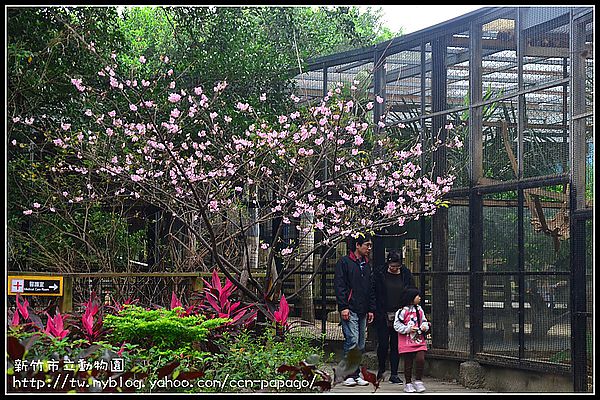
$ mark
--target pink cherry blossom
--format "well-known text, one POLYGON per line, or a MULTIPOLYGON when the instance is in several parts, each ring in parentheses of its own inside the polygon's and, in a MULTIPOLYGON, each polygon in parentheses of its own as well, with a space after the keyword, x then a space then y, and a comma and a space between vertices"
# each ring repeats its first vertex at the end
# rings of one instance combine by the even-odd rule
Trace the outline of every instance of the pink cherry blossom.
POLYGON ((237 108, 241 111, 247 111, 249 109, 249 105, 248 103, 244 103, 238 102, 236 105, 237 108))
POLYGON ((73 78, 72 80, 71 78, 71 83, 76 87, 78 91, 82 92, 86 90, 86 87, 82 84, 82 80, 73 78))
POLYGON ((181 100, 181 96, 179 94, 175 93, 170 93, 168 97, 168 101, 169 101, 172 103, 176 103, 180 101, 181 100))

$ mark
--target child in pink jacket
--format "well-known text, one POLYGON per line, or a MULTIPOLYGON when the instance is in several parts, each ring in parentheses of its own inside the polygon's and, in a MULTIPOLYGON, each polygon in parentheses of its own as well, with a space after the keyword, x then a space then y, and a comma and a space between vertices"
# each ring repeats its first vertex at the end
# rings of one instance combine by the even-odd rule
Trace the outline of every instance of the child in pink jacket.
POLYGON ((409 393, 422 392, 426 390, 422 380, 425 357, 427 346, 423 333, 428 331, 430 327, 423 310, 419 305, 421 297, 418 289, 413 288, 406 289, 402 303, 404 307, 398 310, 395 315, 394 328, 398 333, 398 351, 404 358, 404 364, 405 384, 404 391, 409 393), (412 371, 413 361, 415 361, 416 367, 414 384, 412 381, 412 371))

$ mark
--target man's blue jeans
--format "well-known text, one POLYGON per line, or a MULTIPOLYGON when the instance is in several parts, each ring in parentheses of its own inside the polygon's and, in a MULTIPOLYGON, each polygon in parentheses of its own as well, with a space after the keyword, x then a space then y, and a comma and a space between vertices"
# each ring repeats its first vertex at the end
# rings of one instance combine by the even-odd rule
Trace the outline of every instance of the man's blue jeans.
MULTIPOLYGON (((349 320, 341 319, 342 331, 344 336, 343 353, 345 358, 349 351, 355 347, 357 347, 363 353, 365 348, 366 336, 367 314, 360 315, 350 310, 350 316, 349 320)), ((356 378, 359 374, 359 369, 357 368, 354 375, 348 375, 356 378)))

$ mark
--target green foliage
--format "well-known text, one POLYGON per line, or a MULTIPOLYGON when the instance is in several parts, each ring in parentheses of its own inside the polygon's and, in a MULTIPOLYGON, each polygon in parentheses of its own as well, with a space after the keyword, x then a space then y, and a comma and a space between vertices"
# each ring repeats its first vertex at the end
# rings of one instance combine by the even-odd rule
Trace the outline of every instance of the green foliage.
POLYGON ((9 116, 28 114, 35 110, 41 114, 45 112, 50 116, 60 117, 59 113, 66 107, 74 112, 71 93, 72 87, 69 79, 74 76, 96 74, 98 67, 98 60, 90 56, 90 52, 73 31, 77 32, 88 44, 92 42, 99 53, 120 49, 122 36, 117 24, 118 17, 115 7, 77 7, 73 8, 59 7, 24 7, 7 9, 7 55, 9 104, 8 111, 9 116), (69 23, 74 30, 68 29, 64 22, 69 23))
MULTIPOLYGON (((115 357, 123 357, 127 374, 134 374, 135 379, 146 383, 129 390, 139 392, 187 392, 191 393, 203 391, 241 391, 244 387, 228 386, 221 388, 208 388, 191 384, 180 387, 152 387, 151 382, 156 382, 166 375, 169 382, 177 379, 192 380, 200 376, 195 371, 204 372, 203 380, 215 379, 222 382, 236 380, 258 380, 287 382, 291 380, 289 372, 276 372, 281 365, 293 366, 300 365, 303 360, 318 367, 324 359, 324 354, 321 349, 310 344, 307 338, 289 337, 281 341, 274 336, 272 327, 261 335, 251 331, 245 331, 235 338, 229 334, 215 341, 216 347, 224 350, 220 352, 203 351, 197 346, 188 346, 184 343, 169 342, 172 348, 163 341, 161 346, 152 345, 147 340, 145 344, 124 343, 116 346, 104 341, 97 342, 90 346, 85 339, 72 340, 68 337, 61 340, 37 333, 12 332, 11 335, 19 341, 25 349, 22 356, 13 357, 18 352, 11 343, 7 374, 20 379, 28 374, 15 373, 14 360, 18 358, 30 361, 39 360, 48 379, 56 377, 62 370, 52 372, 49 367, 50 360, 61 360, 67 358, 75 363, 75 378, 80 380, 92 376, 101 381, 109 379, 95 366, 96 362, 108 362, 115 357), (80 362, 90 365, 88 372, 80 367, 80 362)), ((161 315, 173 320, 181 310, 163 313, 157 313, 139 309, 129 310, 129 314, 140 316, 140 320, 157 321, 161 315)), ((203 326, 210 330, 216 329, 224 321, 216 319, 203 322, 203 326)), ((290 385, 277 391, 300 391, 300 385, 290 385)), ((246 389, 255 391, 261 388, 256 383, 251 389, 249 385, 246 389)), ((143 341, 139 335, 133 334, 134 340, 143 341)), ((76 384, 77 391, 87 390, 76 384)), ((300 372, 295 380, 303 379, 300 372)), ((305 387, 302 387, 302 391, 311 391, 305 387)), ((120 392, 126 388, 116 388, 120 392)))
POLYGON ((8 225, 11 238, 9 249, 9 258, 11 262, 24 268, 27 266, 35 268, 42 265, 45 270, 53 269, 57 270, 77 268, 91 270, 107 269, 114 270, 125 270, 125 259, 143 257, 145 250, 145 231, 129 232, 127 220, 120 213, 103 210, 96 206, 91 208, 73 205, 60 214, 50 212, 40 213, 35 216, 25 216, 17 210, 10 215, 8 225), (81 234, 83 227, 87 227, 83 238, 81 234))
MULTIPOLYGON (((276 372, 281 365, 296 365, 307 358, 324 359, 324 353, 321 348, 313 346, 309 339, 290 335, 286 335, 282 340, 276 338, 274 329, 270 327, 260 335, 246 331, 237 336, 237 341, 232 341, 230 337, 225 337, 218 343, 226 350, 220 354, 216 354, 209 368, 205 371, 207 379, 224 380, 227 375, 229 380, 285 380, 290 378, 287 374, 276 372)), ((223 390, 231 391, 237 389, 227 387, 223 390)))
POLYGON ((133 60, 143 53, 149 60, 158 60, 161 55, 168 55, 178 71, 185 71, 190 81, 207 87, 217 81, 227 80, 232 93, 246 100, 254 100, 262 93, 268 93, 270 100, 281 105, 289 105, 287 95, 290 89, 291 79, 296 75, 298 67, 311 58, 369 45, 391 38, 391 32, 382 27, 380 12, 367 11, 362 13, 355 7, 204 7, 126 8, 121 25, 130 49, 129 59, 133 60))
POLYGON ((179 362, 178 371, 202 371, 208 363, 212 360, 213 356, 209 350, 209 345, 219 330, 228 320, 223 318, 207 319, 201 315, 191 315, 185 316, 182 308, 178 307, 172 310, 160 309, 148 310, 141 307, 128 305, 116 315, 109 315, 105 317, 104 326, 112 330, 107 338, 114 343, 128 343, 138 346, 131 356, 128 361, 129 365, 134 365, 132 371, 146 373, 151 377, 156 378, 159 370, 171 362, 179 362))
POLYGON ((116 315, 106 315, 104 324, 106 328, 113 329, 109 337, 116 342, 126 341, 131 343, 160 348, 177 348, 183 345, 206 340, 211 330, 223 325, 228 319, 217 318, 206 320, 202 315, 180 316, 183 311, 180 307, 173 310, 160 309, 149 310, 133 305, 128 305, 116 315))

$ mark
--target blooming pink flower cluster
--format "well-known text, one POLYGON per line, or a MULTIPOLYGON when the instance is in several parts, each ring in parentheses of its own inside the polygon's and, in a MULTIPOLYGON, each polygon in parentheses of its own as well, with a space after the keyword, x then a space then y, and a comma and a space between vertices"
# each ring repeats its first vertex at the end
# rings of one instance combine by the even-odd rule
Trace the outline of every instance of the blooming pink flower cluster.
MULTIPOLYGON (((84 86, 83 78, 71 80, 78 92, 87 96, 85 115, 91 117, 75 123, 62 122, 50 140, 56 146, 85 160, 85 167, 79 162, 59 168, 62 173, 93 173, 101 188, 107 182, 117 182, 120 186, 113 194, 141 197, 152 203, 166 205, 172 213, 192 223, 200 218, 223 234, 234 225, 243 233, 252 224, 281 218, 286 225, 303 218, 309 222, 300 229, 300 236, 320 230, 326 243, 333 243, 354 232, 376 229, 388 225, 403 225, 409 220, 434 214, 442 197, 454 183, 453 175, 438 177, 434 182, 418 163, 423 152, 420 144, 399 148, 397 142, 382 134, 374 140, 375 125, 357 110, 371 110, 374 103, 341 98, 341 83, 318 104, 296 109, 287 114, 269 115, 263 112, 267 94, 261 93, 257 106, 241 100, 229 105, 220 95, 228 88, 227 82, 217 82, 213 88, 214 96, 210 100, 201 86, 173 91, 178 79, 171 68, 167 72, 170 82, 145 76, 132 78, 124 86, 116 62, 101 69, 97 75, 106 79, 106 87, 84 86), (252 222, 241 222, 237 210, 249 208, 249 199, 261 197, 258 215, 252 222), (111 102, 100 101, 107 92, 123 101, 127 110, 106 109, 111 102)), ((69 199, 83 201, 95 194, 95 186, 69 199)), ((293 257, 296 246, 291 244, 279 251, 283 257, 293 257)), ((459 147, 463 144, 457 137, 439 145, 459 147)), ((269 251, 278 248, 271 243, 263 247, 269 251)), ((376 124, 381 128, 386 126, 383 119, 376 124)), ((146 57, 140 56, 139 63, 146 64, 146 57)), ((292 94, 291 99, 299 103, 300 98, 292 94)), ((384 99, 378 96, 374 100, 381 104, 384 99)))

